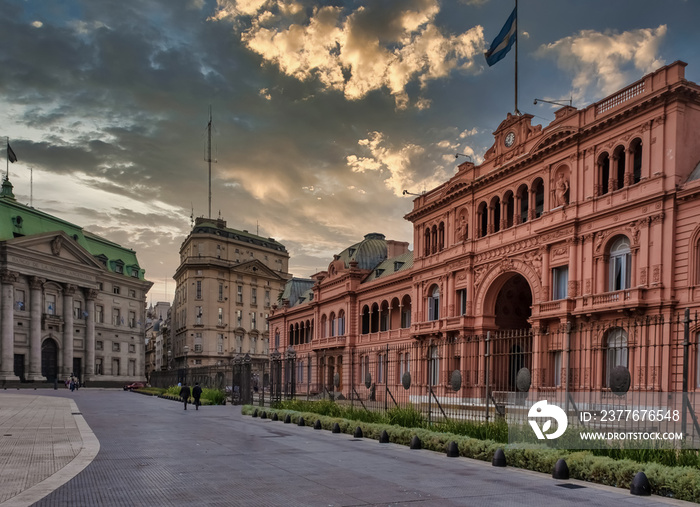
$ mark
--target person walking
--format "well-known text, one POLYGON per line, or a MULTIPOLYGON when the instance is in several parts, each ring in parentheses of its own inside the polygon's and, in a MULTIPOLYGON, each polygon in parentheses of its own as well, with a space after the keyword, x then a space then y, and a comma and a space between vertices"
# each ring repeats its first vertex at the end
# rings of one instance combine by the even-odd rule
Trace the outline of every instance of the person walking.
POLYGON ((190 389, 186 382, 184 382, 180 390, 180 397, 183 399, 184 403, 184 410, 187 410, 187 406, 188 400, 191 394, 190 389))
POLYGON ((196 408, 197 411, 200 404, 200 398, 202 393, 202 389, 199 385, 199 383, 195 383, 195 385, 192 390, 192 395, 194 399, 194 403, 196 408))

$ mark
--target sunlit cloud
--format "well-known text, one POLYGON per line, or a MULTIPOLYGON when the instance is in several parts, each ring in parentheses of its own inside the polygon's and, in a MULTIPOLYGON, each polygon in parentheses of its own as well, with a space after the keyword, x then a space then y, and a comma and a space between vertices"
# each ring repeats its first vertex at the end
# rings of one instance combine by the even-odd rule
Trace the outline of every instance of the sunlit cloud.
POLYGON ((607 95, 621 88, 642 74, 650 72, 664 64, 664 60, 659 55, 659 48, 667 32, 667 25, 660 25, 659 27, 634 30, 617 33, 612 31, 600 32, 592 30, 583 30, 577 34, 540 47, 537 52, 538 56, 554 58, 560 68, 573 74, 573 98, 577 101, 585 101, 589 87, 597 95, 607 95))
MULTIPOLYGON (((211 18, 217 20, 230 20, 238 28, 243 17, 250 18, 249 26, 241 30, 241 38, 248 48, 261 56, 264 62, 275 65, 285 74, 301 81, 316 79, 324 89, 342 92, 348 100, 357 100, 376 90, 385 89, 394 97, 397 108, 404 109, 412 103, 406 88, 411 82, 418 82, 423 89, 431 81, 446 77, 455 69, 469 70, 476 67, 475 58, 481 56, 484 47, 483 30, 479 25, 459 35, 445 34, 433 23, 440 9, 437 0, 414 0, 410 2, 385 2, 358 7, 348 13, 344 8, 335 6, 314 7, 309 16, 305 17, 299 3, 280 0, 261 1, 251 0, 218 0, 218 12, 211 18)), ((418 96, 414 101, 418 110, 430 107, 430 100, 418 96)))

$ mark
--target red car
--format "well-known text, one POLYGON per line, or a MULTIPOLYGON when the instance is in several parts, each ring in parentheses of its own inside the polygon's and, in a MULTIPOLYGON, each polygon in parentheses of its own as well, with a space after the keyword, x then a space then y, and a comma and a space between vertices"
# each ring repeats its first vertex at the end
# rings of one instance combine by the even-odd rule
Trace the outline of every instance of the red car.
POLYGON ((143 382, 134 382, 132 383, 124 386, 123 388, 126 392, 128 390, 130 391, 141 388, 145 387, 145 383, 143 382))

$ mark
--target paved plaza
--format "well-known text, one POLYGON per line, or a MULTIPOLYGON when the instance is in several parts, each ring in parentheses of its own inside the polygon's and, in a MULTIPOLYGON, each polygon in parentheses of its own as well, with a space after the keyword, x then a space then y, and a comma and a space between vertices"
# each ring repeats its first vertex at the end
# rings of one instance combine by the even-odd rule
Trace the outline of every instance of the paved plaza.
POLYGON ((490 463, 461 458, 448 458, 444 454, 370 440, 240 415, 240 407, 226 406, 184 410, 181 403, 117 390, 82 389, 78 392, 46 390, 0 391, 0 507, 39 506, 338 506, 396 505, 415 506, 559 506, 612 505, 621 506, 697 505, 656 496, 639 498, 624 490, 577 481, 557 481, 547 475, 515 469, 492 467, 490 463))

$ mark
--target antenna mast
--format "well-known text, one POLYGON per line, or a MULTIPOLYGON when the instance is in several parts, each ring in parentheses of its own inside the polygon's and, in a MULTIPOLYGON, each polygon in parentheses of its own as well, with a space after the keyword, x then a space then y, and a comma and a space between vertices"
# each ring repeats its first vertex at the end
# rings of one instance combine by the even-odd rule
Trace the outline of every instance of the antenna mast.
POLYGON ((211 104, 209 107, 209 120, 207 129, 208 131, 207 156, 208 168, 208 218, 211 219, 211 206, 212 202, 211 181, 211 164, 212 160, 211 155, 211 131, 212 121, 211 104))

